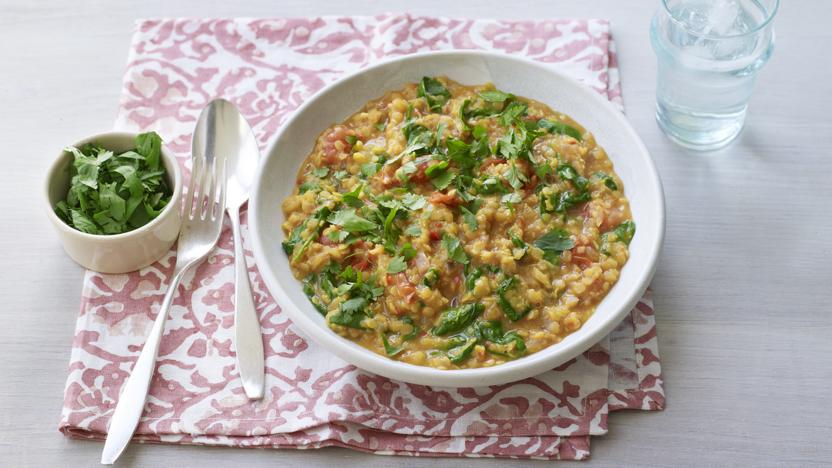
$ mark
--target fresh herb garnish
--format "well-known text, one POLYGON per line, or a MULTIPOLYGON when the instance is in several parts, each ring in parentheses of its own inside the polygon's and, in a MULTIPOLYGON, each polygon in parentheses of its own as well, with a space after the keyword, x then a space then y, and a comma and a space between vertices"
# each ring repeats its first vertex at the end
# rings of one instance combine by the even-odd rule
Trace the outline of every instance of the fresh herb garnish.
POLYGON ((137 135, 135 142, 136 149, 117 154, 96 144, 88 144, 80 148, 69 147, 65 150, 73 155, 73 173, 66 199, 56 203, 55 212, 67 224, 80 231, 92 234, 117 234, 127 232, 142 226, 158 216, 170 201, 171 191, 167 183, 161 157, 162 139, 154 132, 137 135))
POLYGON ((407 268, 407 264, 403 256, 397 256, 393 257, 389 264, 388 263, 387 273, 392 274, 399 273, 403 271, 407 268))
POLYGON ((345 230, 349 232, 364 232, 372 230, 378 227, 375 223, 359 216, 351 209, 343 209, 328 217, 327 221, 332 224, 340 226, 345 230))
POLYGON ((613 177, 603 172, 599 171, 594 174, 592 178, 603 181, 604 185, 608 188, 613 191, 617 191, 618 187, 613 177))
POLYGON ((461 264, 468 264, 469 259, 462 246, 459 238, 453 237, 446 233, 443 234, 441 243, 448 253, 449 259, 461 264))
POLYGON ((484 310, 484 306, 479 303, 469 303, 445 311, 440 315, 439 324, 431 329, 431 334, 438 336, 446 335, 450 333, 461 331, 476 319, 484 310))
POLYGON ((442 107, 451 97, 450 93, 441 82, 440 82, 434 78, 427 77, 423 77, 418 88, 418 96, 426 99, 426 101, 430 110, 436 112, 441 111, 442 107))
POLYGON ((567 135, 572 137, 579 141, 582 141, 582 134, 575 128, 560 122, 551 121, 546 119, 541 119, 536 123, 539 127, 553 134, 558 134, 567 135))
POLYGON ((568 232, 562 229, 556 228, 534 241, 534 246, 544 251, 544 258, 551 263, 557 264, 560 256, 563 251, 568 250, 574 247, 574 242, 568 232))

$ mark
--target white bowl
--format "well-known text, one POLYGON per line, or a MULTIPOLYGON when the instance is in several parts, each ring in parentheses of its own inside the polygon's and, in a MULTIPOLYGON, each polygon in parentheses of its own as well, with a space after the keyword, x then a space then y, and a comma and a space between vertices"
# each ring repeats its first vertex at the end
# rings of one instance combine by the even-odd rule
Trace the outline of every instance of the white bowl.
POLYGON ((306 101, 284 125, 264 158, 250 202, 249 219, 257 264, 267 286, 283 309, 303 332, 336 355, 360 368, 394 379, 412 383, 455 387, 500 384, 533 376, 553 368, 580 354, 609 333, 633 307, 645 290, 654 272, 664 233, 664 202, 661 184, 654 164, 643 143, 620 111, 594 91, 547 65, 497 54, 468 51, 451 51, 404 56, 369 67, 336 82, 306 101), (623 269, 619 280, 586 323, 563 341, 531 355, 490 368, 441 370, 394 361, 370 351, 338 335, 329 329, 324 319, 312 306, 291 271, 280 244, 285 239, 280 226, 284 219, 280 203, 292 192, 300 165, 312 149, 317 136, 329 126, 348 117, 370 100, 427 76, 443 75, 461 83, 470 85, 493 82, 498 89, 545 103, 567 114, 595 135, 596 140, 608 153, 625 187, 637 229, 630 246, 630 259, 623 269))
MULTIPOLYGON (((44 186, 47 215, 52 222, 63 246, 69 256, 83 267, 103 273, 124 273, 140 269, 158 260, 166 254, 178 237, 181 222, 180 215, 182 184, 181 171, 175 157, 163 144, 161 149, 162 159, 166 172, 167 182, 173 191, 171 201, 158 216, 143 226, 125 233, 112 235, 98 235, 81 232, 68 225, 55 214, 54 207, 59 201, 65 199, 70 185, 73 155, 63 150, 49 170, 44 186)), ((71 146, 80 147, 87 143, 94 142, 112 151, 121 152, 135 148, 136 133, 110 132, 91 136, 71 146)))

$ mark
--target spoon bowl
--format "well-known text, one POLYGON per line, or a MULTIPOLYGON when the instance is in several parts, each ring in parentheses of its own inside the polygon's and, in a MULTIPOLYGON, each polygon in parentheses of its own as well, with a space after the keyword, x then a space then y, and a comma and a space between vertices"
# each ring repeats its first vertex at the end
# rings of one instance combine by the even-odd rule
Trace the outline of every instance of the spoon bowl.
POLYGON ((238 368, 246 395, 251 399, 262 398, 264 391, 264 353, 259 319, 253 299, 240 226, 240 209, 249 197, 249 191, 255 180, 260 157, 258 145, 250 126, 234 105, 223 99, 217 99, 210 102, 201 113, 194 132, 192 144, 192 156, 195 160, 204 159, 210 164, 216 160, 227 167, 227 186, 226 209, 231 220, 235 255, 235 291, 234 295, 235 317, 235 344, 238 368))

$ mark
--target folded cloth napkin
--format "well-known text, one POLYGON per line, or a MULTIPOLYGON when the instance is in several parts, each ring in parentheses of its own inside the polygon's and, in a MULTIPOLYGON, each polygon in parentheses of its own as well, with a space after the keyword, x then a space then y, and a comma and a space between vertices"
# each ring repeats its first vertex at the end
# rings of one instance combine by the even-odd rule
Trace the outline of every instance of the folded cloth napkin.
MULTIPOLYGON (((479 388, 438 388, 397 382, 356 369, 302 336, 267 291, 254 265, 249 270, 264 337, 267 372, 265 399, 254 403, 246 400, 235 366, 233 335, 233 243, 227 227, 214 253, 180 287, 171 310, 143 418, 134 436, 137 441, 253 447, 298 448, 340 446, 376 453, 445 456, 485 456, 582 459, 589 455, 589 437, 606 433, 608 412, 620 409, 661 410, 664 400, 652 303, 648 293, 612 334, 577 358, 547 373, 515 383, 479 388)), ((608 21, 559 19, 530 21, 463 20, 392 14, 370 17, 330 17, 285 19, 139 20, 132 42, 116 127, 123 130, 157 130, 180 159, 186 174, 191 134, 199 112, 212 98, 223 97, 234 102, 252 125, 262 149, 291 112, 317 90, 346 73, 385 57, 429 50, 458 48, 493 50, 543 61, 577 78, 621 106, 617 66, 608 21)), ((59 430, 72 437, 103 439, 121 388, 139 354, 157 311, 173 268, 176 253, 171 251, 164 259, 140 271, 117 276, 86 272, 59 430)), ((247 249, 249 266, 255 262, 247 249)))

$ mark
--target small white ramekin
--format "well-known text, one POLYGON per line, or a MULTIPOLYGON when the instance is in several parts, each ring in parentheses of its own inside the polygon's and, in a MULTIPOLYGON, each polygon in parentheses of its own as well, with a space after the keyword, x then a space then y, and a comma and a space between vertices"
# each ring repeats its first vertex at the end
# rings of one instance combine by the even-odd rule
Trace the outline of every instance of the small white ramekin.
MULTIPOLYGON (((67 254, 80 265, 88 269, 103 273, 123 273, 140 269, 158 260, 167 253, 178 237, 181 221, 180 215, 182 184, 182 174, 176 159, 163 144, 161 152, 168 184, 173 190, 171 201, 158 216, 142 227, 122 234, 98 235, 81 232, 68 225, 58 217, 54 210, 55 204, 65 199, 70 186, 73 157, 70 153, 62 151, 50 168, 44 185, 45 207, 48 215, 67 254)), ((81 147, 87 143, 94 142, 114 152, 122 152, 135 148, 136 134, 124 132, 109 132, 95 135, 78 142, 72 146, 81 147)))

